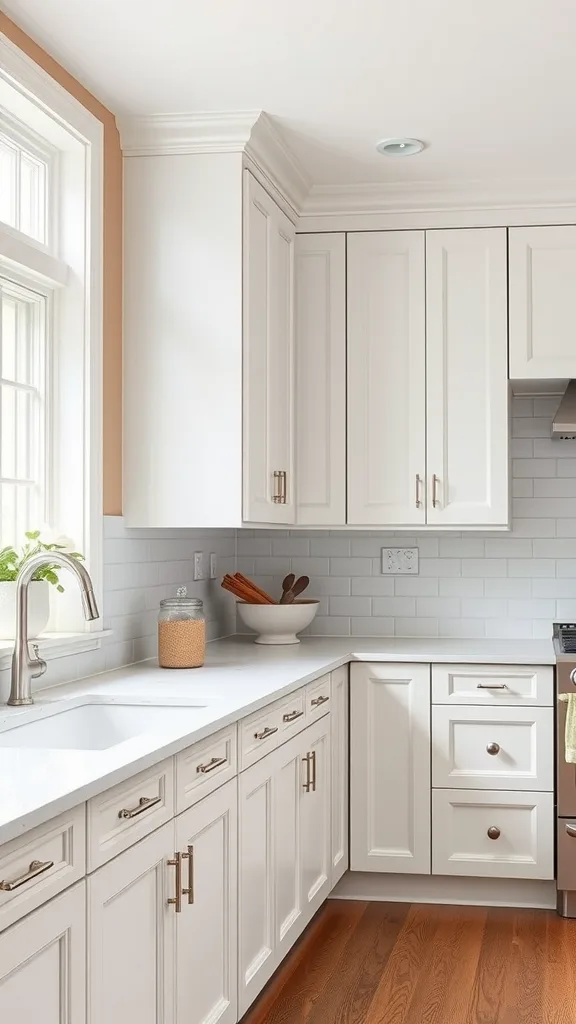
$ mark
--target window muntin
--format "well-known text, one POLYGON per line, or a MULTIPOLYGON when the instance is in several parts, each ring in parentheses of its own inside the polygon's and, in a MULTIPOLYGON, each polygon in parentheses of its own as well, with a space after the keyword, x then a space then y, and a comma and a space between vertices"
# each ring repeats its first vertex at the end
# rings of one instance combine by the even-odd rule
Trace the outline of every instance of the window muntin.
POLYGON ((21 133, 11 129, 0 109, 0 221, 43 244, 48 242, 47 232, 49 197, 48 191, 49 181, 49 160, 47 154, 43 154, 31 141, 27 145, 21 133))

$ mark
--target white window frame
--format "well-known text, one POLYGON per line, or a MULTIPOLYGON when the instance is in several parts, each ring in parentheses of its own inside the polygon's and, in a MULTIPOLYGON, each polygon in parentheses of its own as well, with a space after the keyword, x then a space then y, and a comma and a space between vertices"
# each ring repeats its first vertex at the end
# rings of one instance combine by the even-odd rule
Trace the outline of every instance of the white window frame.
MULTIPOLYGON (((103 156, 103 124, 6 37, 0 33, 0 106, 19 126, 26 125, 30 133, 22 132, 24 145, 32 147, 35 136, 47 141, 42 150, 47 156, 51 148, 56 155, 50 160, 48 178, 56 219, 48 218, 46 242, 42 243, 6 225, 0 223, 0 263, 30 281, 31 274, 40 292, 47 288, 54 298, 52 311, 55 343, 53 355, 52 426, 56 440, 47 496, 47 520, 72 538, 85 555, 102 617, 103 611, 102 425, 103 417, 102 378, 103 156)), ((64 634, 51 654, 77 653, 99 647, 98 634, 102 635, 102 619, 86 624, 81 614, 78 588, 64 570, 66 595, 56 603, 56 612, 48 628, 55 634, 64 634)))

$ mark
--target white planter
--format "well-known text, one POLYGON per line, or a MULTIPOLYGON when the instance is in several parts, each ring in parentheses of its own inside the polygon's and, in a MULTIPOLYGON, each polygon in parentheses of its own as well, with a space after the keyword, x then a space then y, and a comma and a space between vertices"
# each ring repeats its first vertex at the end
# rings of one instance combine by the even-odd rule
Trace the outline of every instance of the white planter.
MULTIPOLYGON (((50 584, 45 581, 31 581, 28 590, 28 639, 36 638, 45 629, 48 622, 50 612, 49 603, 49 590, 50 584)), ((15 638, 16 612, 16 582, 0 582, 0 639, 7 639, 11 640, 15 638)))

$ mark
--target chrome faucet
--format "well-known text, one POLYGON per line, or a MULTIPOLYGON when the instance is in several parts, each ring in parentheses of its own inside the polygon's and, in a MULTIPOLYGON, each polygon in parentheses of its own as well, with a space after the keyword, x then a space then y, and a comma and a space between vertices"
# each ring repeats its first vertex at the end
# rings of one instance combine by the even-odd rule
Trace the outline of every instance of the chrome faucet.
POLYGON ((43 675, 47 667, 46 662, 38 656, 38 645, 32 644, 34 656, 30 655, 27 633, 28 629, 28 586, 37 570, 45 565, 57 564, 70 569, 77 578, 80 587, 84 613, 86 620, 93 620, 99 618, 99 613, 90 576, 85 567, 77 560, 66 554, 54 551, 37 554, 28 559, 20 570, 16 583, 16 636, 11 669, 11 691, 7 704, 13 706, 30 705, 34 703, 31 693, 31 681, 43 675))

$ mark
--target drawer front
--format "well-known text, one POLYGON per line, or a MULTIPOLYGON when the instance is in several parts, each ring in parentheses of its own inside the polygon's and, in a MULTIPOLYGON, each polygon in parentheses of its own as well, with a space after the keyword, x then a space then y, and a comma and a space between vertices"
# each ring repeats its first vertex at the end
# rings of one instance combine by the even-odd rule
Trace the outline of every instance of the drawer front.
POLYGON ((309 684, 306 688, 306 704, 307 724, 321 717, 330 711, 331 680, 329 673, 320 679, 309 684))
POLYGON ((487 792, 435 789, 432 794, 433 874, 491 877, 550 879, 554 878, 554 798, 552 793, 487 792))
POLYGON ((240 769, 243 770, 255 763, 268 753, 301 731, 310 723, 306 716, 305 690, 301 688, 289 696, 273 703, 241 721, 239 729, 240 761, 240 769))
POLYGON ((86 869, 86 847, 85 804, 70 811, 0 847, 0 932, 84 876, 86 869))
POLYGON ((176 758, 176 814, 192 805, 235 776, 238 770, 237 757, 237 726, 233 725, 212 736, 206 741, 198 743, 180 753, 176 758))
POLYGON ((554 712, 552 708, 526 707, 458 707, 437 705, 432 708, 432 767, 433 787, 443 788, 488 789, 542 791, 551 792, 554 788, 554 712))
POLYGON ((88 871, 91 872, 137 842, 174 816, 174 776, 173 759, 170 758, 97 796, 87 803, 87 851, 88 871))
POLYGON ((442 704, 472 704, 554 706, 554 669, 550 666, 476 665, 432 665, 432 702, 442 704))

